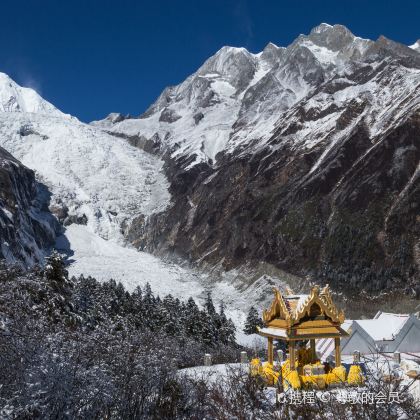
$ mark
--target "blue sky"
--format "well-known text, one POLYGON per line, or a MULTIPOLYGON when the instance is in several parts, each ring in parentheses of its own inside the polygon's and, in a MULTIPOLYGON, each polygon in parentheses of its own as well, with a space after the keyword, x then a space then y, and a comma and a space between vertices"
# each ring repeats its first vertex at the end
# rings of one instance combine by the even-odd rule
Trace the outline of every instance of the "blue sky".
POLYGON ((202 62, 224 45, 243 46, 254 52, 260 51, 269 41, 285 46, 301 33, 308 33, 311 28, 322 22, 344 24, 358 36, 375 39, 382 34, 394 40, 410 45, 420 38, 420 0, 380 1, 338 0, 334 1, 228 0, 174 0, 170 1, 88 0, 55 1, 45 0, 15 0, 2 2, 0 30, 0 70, 7 73, 20 84, 33 87, 60 109, 85 121, 102 118, 110 112, 119 112, 139 115, 152 103, 165 86, 179 83, 198 68, 202 62))

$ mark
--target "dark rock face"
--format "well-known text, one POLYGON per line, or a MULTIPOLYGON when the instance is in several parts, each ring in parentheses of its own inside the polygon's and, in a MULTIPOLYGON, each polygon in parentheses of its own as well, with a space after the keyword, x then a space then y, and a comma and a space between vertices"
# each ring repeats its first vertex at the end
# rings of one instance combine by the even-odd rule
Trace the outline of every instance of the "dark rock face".
POLYGON ((178 115, 172 110, 167 108, 165 108, 161 113, 160 118, 159 116, 159 121, 162 122, 172 123, 176 121, 182 117, 178 115))
POLYGON ((216 170, 204 165, 186 172, 167 165, 172 181, 172 193, 176 198, 175 205, 166 213, 154 217, 147 222, 143 218, 137 223, 133 223, 128 236, 140 248, 175 251, 190 259, 216 263, 222 261, 226 268, 232 268, 248 261, 266 261, 290 272, 301 275, 310 274, 343 289, 365 289, 372 291, 402 287, 418 287, 418 250, 420 234, 419 220, 420 190, 418 167, 420 156, 420 112, 373 147, 364 126, 360 126, 347 141, 337 147, 311 177, 305 177, 321 151, 310 154, 297 154, 286 147, 279 148, 275 153, 265 150, 249 159, 232 159, 226 156, 216 170))
POLYGON ((87 225, 88 219, 86 215, 84 214, 81 216, 73 215, 67 216, 63 222, 63 224, 64 226, 68 226, 72 224, 87 225))
POLYGON ((104 119, 106 120, 113 124, 123 121, 127 119, 130 119, 131 117, 129 114, 125 115, 124 115, 120 113, 111 113, 104 119))
POLYGON ((5 259, 9 262, 23 263, 26 267, 42 261, 45 252, 54 245, 56 235, 59 231, 60 227, 58 222, 48 210, 49 194, 45 186, 36 182, 33 171, 25 167, 4 149, 0 148, 0 239, 1 243, 0 252, 0 258, 5 259))
POLYGON ((199 112, 193 116, 195 124, 197 125, 204 117, 204 114, 201 112, 199 112))
POLYGON ((30 124, 26 124, 21 127, 19 131, 19 134, 23 137, 35 134, 39 136, 45 140, 48 139, 48 136, 42 135, 35 130, 33 128, 30 124))

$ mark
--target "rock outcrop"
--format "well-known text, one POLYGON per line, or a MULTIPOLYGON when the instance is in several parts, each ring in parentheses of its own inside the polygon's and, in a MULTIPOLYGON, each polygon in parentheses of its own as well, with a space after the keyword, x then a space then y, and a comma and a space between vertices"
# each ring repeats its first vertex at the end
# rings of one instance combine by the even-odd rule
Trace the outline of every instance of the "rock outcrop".
POLYGON ((44 257, 55 243, 56 234, 60 231, 59 223, 48 210, 49 196, 47 188, 35 180, 34 172, 23 165, 1 147, 0 149, 0 257, 10 263, 22 264, 26 266, 31 266, 37 263, 42 263, 44 257))

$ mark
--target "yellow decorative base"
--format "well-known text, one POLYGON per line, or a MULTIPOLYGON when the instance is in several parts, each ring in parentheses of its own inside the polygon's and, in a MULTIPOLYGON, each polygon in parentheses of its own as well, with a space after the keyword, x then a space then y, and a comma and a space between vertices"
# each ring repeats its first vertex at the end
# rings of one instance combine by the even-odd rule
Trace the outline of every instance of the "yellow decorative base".
POLYGON ((264 363, 262 367, 263 375, 266 379, 267 383, 271 385, 276 385, 278 381, 280 374, 278 371, 274 370, 274 366, 267 362, 265 363, 264 363))
POLYGON ((262 373, 262 365, 260 359, 256 358, 255 358, 251 360, 250 365, 250 372, 251 376, 255 376, 263 374, 262 373))
POLYGON ((346 371, 343 365, 332 369, 332 371, 327 374, 327 383, 330 385, 340 385, 345 383, 346 381, 346 371))
POLYGON ((347 380, 348 384, 356 386, 363 385, 365 380, 360 366, 358 365, 352 365, 350 368, 347 380))
MULTIPOLYGON (((283 386, 286 389, 292 388, 293 389, 324 389, 331 386, 338 386, 346 383, 350 385, 359 386, 364 384, 365 378, 363 377, 361 369, 359 365, 352 365, 346 379, 346 369, 342 366, 336 367, 326 374, 322 374, 300 375, 298 369, 290 370, 290 361, 286 360, 281 367, 283 386)), ((253 359, 250 363, 250 374, 253 376, 261 376, 269 386, 275 386, 278 382, 280 375, 278 368, 267 362, 262 364, 260 359, 253 359)), ((318 362, 310 366, 306 365, 304 370, 306 374, 310 370, 313 372, 321 371, 322 364, 318 362)))

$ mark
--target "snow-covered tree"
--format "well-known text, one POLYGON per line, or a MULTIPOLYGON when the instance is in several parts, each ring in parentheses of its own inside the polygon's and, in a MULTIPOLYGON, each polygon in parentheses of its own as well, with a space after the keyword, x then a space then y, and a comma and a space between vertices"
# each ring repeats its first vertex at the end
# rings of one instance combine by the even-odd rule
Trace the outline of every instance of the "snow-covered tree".
POLYGON ((65 268, 64 258, 56 251, 53 251, 51 255, 47 257, 43 273, 45 287, 40 288, 38 292, 38 300, 45 302, 45 309, 47 310, 49 317, 56 322, 61 322, 72 323, 76 322, 76 317, 72 307, 73 303, 72 301, 73 283, 68 277, 68 272, 65 268))
POLYGON ((258 314, 257 310, 252 306, 249 311, 246 320, 245 325, 243 330, 245 334, 249 335, 252 334, 257 333, 257 327, 261 327, 263 326, 263 322, 258 314))
POLYGON ((206 300, 204 305, 205 309, 210 316, 214 316, 216 312, 213 301, 211 296, 211 292, 208 292, 207 295, 206 300))
POLYGON ((54 250, 45 260, 44 275, 52 287, 55 291, 68 293, 68 288, 72 287, 72 283, 68 279, 68 272, 65 268, 65 263, 62 256, 58 252, 54 250))

